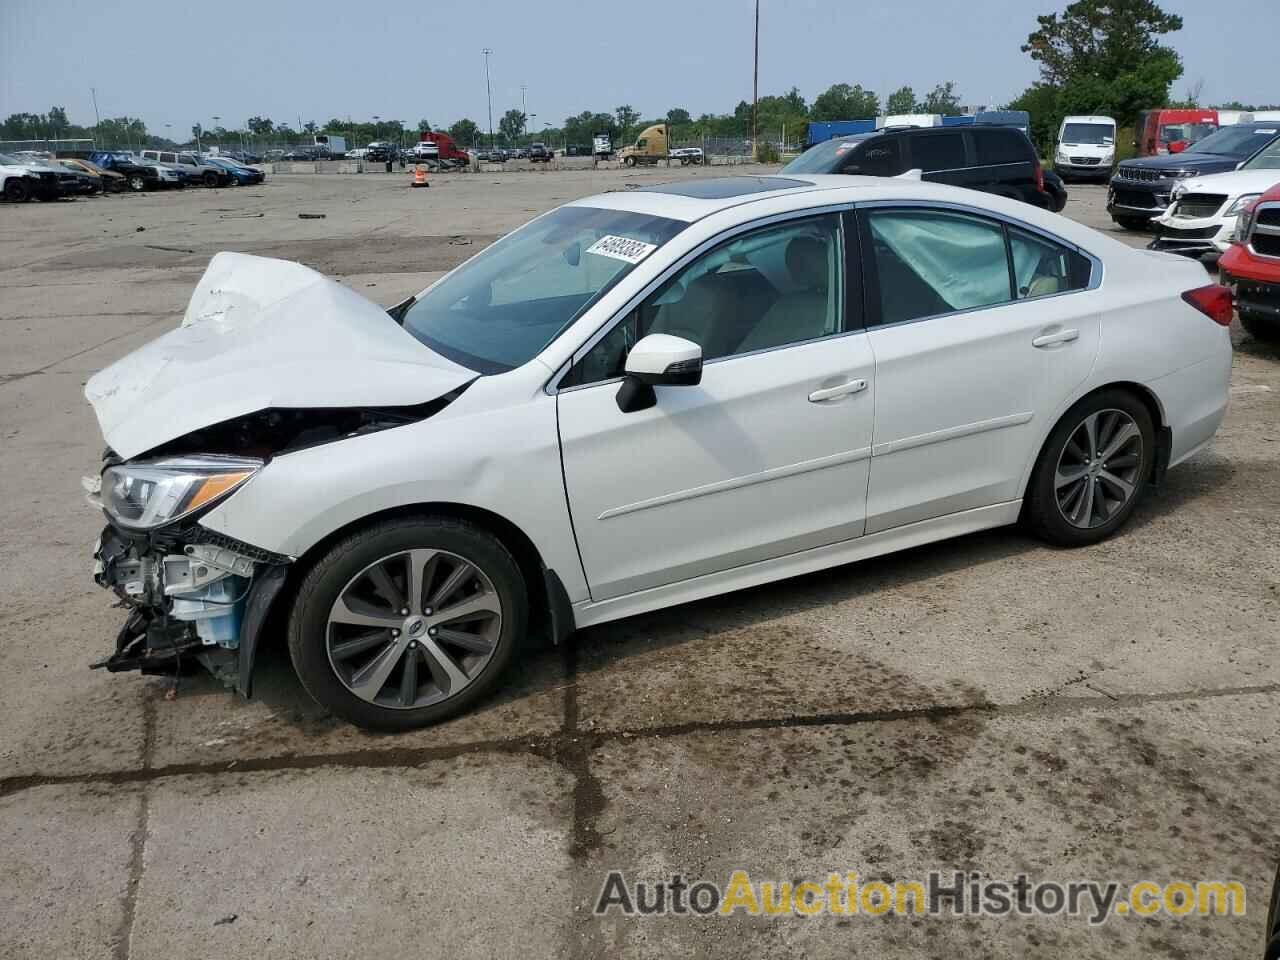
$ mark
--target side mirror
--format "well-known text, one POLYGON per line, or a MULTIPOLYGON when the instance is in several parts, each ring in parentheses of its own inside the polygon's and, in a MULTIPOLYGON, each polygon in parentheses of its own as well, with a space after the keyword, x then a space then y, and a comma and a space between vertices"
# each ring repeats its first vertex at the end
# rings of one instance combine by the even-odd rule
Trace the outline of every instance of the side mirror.
POLYGON ((638 341, 628 354, 625 366, 625 377, 616 397, 619 409, 626 414, 651 407, 656 403, 655 386, 690 386, 700 384, 702 369, 702 351, 699 345, 683 338, 665 334, 651 334, 638 341))

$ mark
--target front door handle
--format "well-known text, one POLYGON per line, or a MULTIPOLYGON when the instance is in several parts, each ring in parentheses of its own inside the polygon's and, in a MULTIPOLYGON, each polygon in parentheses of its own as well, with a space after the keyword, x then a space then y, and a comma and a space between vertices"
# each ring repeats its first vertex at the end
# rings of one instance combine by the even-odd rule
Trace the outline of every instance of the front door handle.
POLYGON ((1069 329, 1039 336, 1033 339, 1032 345, 1037 348, 1042 348, 1058 344, 1068 343, 1079 339, 1079 331, 1075 329, 1069 329))
POLYGON ((838 385, 813 391, 808 397, 808 401, 816 403, 859 392, 867 388, 867 381, 863 379, 854 379, 838 385))

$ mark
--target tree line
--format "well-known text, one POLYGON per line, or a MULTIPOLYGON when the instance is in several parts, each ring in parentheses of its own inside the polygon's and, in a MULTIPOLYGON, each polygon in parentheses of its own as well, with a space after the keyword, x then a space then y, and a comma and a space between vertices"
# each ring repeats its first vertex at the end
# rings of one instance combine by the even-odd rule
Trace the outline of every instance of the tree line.
MULTIPOLYGON (((629 103, 607 111, 584 110, 558 124, 530 124, 533 118, 516 109, 504 111, 492 132, 467 117, 439 129, 423 118, 414 127, 401 120, 334 118, 291 125, 262 116, 250 117, 243 128, 191 127, 192 141, 251 145, 308 143, 316 132, 340 135, 353 147, 377 140, 412 143, 423 131, 444 130, 461 146, 525 144, 539 140, 558 145, 589 145, 596 134, 608 135, 615 145, 627 143, 649 124, 666 122, 675 144, 711 139, 802 142, 808 121, 863 119, 883 114, 960 114, 962 99, 954 82, 946 81, 919 97, 910 86, 903 86, 881 101, 877 94, 859 84, 837 83, 817 95, 810 104, 795 86, 785 93, 760 97, 755 106, 742 99, 730 113, 704 113, 696 117, 681 106, 647 118, 629 103)), ((1199 106, 1201 83, 1193 84, 1182 101, 1170 101, 1172 86, 1184 74, 1180 56, 1160 39, 1182 28, 1182 17, 1165 12, 1155 0, 1075 0, 1061 13, 1042 14, 1021 50, 1039 64, 1041 77, 1003 108, 1029 112, 1033 140, 1047 154, 1064 115, 1099 114, 1112 116, 1124 128, 1144 109, 1161 106, 1199 106)), ((92 127, 71 124, 64 108, 55 106, 46 114, 14 113, 0 124, 0 140, 93 138, 106 147, 176 146, 170 132, 149 131, 141 119, 126 116, 104 120, 92 127)), ((1275 109, 1232 102, 1219 105, 1224 109, 1275 109)))

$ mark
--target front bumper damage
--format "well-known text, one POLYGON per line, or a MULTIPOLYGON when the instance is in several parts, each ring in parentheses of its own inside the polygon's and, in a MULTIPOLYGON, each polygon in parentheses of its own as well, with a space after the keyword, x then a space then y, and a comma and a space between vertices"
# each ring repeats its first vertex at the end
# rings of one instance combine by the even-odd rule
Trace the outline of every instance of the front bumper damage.
POLYGON ((185 663, 198 662, 224 683, 246 697, 252 695, 252 670, 266 616, 286 580, 291 559, 215 534, 196 524, 181 529, 136 533, 109 524, 103 531, 94 552, 94 580, 115 594, 129 613, 115 640, 115 652, 91 667, 116 672, 137 670, 145 674, 176 675, 185 663))

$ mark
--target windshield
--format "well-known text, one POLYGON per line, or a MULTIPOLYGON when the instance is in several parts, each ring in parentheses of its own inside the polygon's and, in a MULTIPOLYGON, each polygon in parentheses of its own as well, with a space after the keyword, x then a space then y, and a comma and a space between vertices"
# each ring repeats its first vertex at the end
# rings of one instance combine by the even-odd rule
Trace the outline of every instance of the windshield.
POLYGON ((1107 124, 1083 123, 1066 123, 1060 140, 1065 144, 1110 145, 1114 143, 1114 127, 1107 124))
POLYGON ((1280 138, 1271 143, 1246 162, 1241 169, 1250 170, 1280 170, 1280 138))
POLYGON ((684 222, 637 213, 573 206, 557 209, 506 236, 423 293, 402 317, 405 329, 430 348, 453 361, 488 375, 520 367, 539 353, 595 301, 650 254, 687 226, 684 222))
POLYGON ((1160 127, 1160 135, 1161 143, 1168 144, 1179 142, 1195 143, 1202 141, 1215 132, 1217 128, 1213 123, 1183 123, 1164 125, 1160 127))
POLYGON ((0 153, 0 164, 9 165, 22 165, 22 161, 17 158, 7 154, 0 153))
POLYGON ((1223 128, 1188 148, 1186 152, 1212 153, 1239 158, 1248 157, 1274 139, 1277 134, 1277 128, 1239 125, 1223 128))
POLYGON ((847 154, 862 141, 844 138, 825 141, 810 148, 783 167, 781 173, 786 174, 816 174, 837 172, 847 154))

